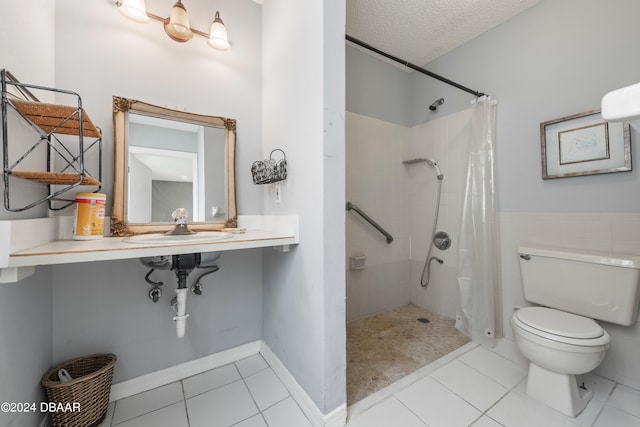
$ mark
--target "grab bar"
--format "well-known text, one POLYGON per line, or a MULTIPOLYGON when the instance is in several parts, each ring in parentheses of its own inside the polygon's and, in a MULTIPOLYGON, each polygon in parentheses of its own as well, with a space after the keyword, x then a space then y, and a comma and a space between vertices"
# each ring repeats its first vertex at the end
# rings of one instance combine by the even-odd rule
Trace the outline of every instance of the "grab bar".
POLYGON ((347 200, 346 207, 346 211, 353 210, 357 213, 374 227, 381 233, 386 237, 387 244, 391 244, 393 237, 385 230, 378 224, 366 214, 355 205, 347 200))

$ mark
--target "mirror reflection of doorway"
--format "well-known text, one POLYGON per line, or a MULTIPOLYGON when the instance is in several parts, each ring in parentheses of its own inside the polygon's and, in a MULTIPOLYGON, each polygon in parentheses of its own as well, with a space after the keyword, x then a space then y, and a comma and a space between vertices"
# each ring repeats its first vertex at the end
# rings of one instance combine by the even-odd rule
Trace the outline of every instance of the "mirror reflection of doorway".
POLYGON ((136 223, 161 222, 168 222, 172 221, 171 214, 178 206, 189 210, 190 221, 200 221, 200 207, 198 201, 199 182, 198 171, 198 157, 197 153, 131 146, 129 152, 128 188, 127 190, 129 210, 128 215, 129 221, 136 223))

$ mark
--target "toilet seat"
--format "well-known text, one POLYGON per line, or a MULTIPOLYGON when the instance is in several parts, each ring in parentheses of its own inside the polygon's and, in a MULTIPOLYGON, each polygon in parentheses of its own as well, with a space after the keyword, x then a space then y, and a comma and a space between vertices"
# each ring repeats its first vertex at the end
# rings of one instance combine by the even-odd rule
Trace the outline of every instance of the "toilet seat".
POLYGON ((514 325, 526 331, 539 337, 553 341, 577 346, 590 347, 608 345, 610 341, 610 337, 602 327, 592 319, 577 315, 545 307, 527 307, 516 311, 512 317, 514 325))

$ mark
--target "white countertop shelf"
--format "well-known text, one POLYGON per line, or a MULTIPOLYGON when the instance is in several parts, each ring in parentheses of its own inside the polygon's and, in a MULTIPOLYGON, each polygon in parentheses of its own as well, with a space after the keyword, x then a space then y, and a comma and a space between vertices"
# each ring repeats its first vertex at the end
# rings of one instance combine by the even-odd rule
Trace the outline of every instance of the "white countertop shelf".
POLYGON ((169 244, 131 243, 123 242, 124 237, 106 237, 96 240, 85 240, 59 239, 61 229, 66 229, 65 225, 61 225, 61 221, 69 221, 53 218, 46 218, 30 220, 0 221, 0 235, 3 240, 0 244, 0 274, 4 269, 5 277, 0 277, 0 282, 16 281, 31 274, 34 266, 124 259, 187 253, 209 252, 271 247, 288 252, 289 245, 298 244, 298 218, 294 216, 240 216, 238 225, 247 229, 246 233, 234 234, 229 238, 212 242, 173 243, 169 244), (27 268, 25 273, 20 274, 18 269, 27 268))
POLYGON ((209 243, 144 244, 123 243, 123 237, 108 237, 98 240, 89 240, 85 241, 67 240, 56 241, 32 248, 10 254, 8 266, 12 267, 98 261, 123 259, 176 254, 234 250, 265 247, 280 246, 295 244, 295 236, 289 236, 262 230, 248 230, 243 234, 236 234, 227 239, 209 243))

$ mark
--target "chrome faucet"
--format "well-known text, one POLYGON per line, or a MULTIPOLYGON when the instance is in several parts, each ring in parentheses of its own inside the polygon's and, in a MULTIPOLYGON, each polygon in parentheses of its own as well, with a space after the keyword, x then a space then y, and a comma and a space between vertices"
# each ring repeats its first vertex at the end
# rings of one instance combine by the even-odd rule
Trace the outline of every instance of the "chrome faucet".
POLYGON ((165 233, 165 235, 183 235, 194 234, 196 233, 188 229, 186 220, 188 216, 188 211, 184 208, 177 208, 172 214, 172 218, 174 219, 175 225, 174 229, 165 233))

